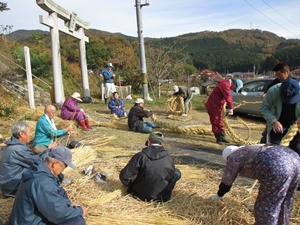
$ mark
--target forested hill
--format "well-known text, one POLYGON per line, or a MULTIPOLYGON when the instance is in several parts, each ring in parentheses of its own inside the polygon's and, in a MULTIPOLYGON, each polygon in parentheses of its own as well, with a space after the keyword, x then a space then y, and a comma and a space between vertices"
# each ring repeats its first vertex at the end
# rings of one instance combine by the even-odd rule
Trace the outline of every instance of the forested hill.
MULTIPOLYGON (((215 32, 207 31, 195 33, 191 33, 169 38, 145 38, 146 51, 148 46, 154 47, 159 49, 163 48, 165 49, 169 47, 180 49, 183 53, 187 53, 191 58, 193 66, 198 69, 209 69, 218 71, 222 73, 238 71, 246 72, 247 71, 253 71, 254 64, 257 72, 270 71, 276 63, 280 61, 288 63, 292 69, 300 66, 300 40, 287 39, 280 37, 273 33, 256 29, 255 30, 232 29, 220 32, 215 32)), ((94 29, 86 30, 86 35, 93 40, 97 39, 106 40, 113 37, 119 37, 125 39, 129 44, 134 49, 138 37, 132 37, 117 33, 111 33, 94 29)), ((30 31, 19 30, 7 35, 8 39, 17 41, 30 36, 30 31)), ((124 44, 123 40, 116 45, 124 44)), ((40 31, 42 36, 45 32, 40 31)), ((32 34, 38 31, 31 31, 32 34)))
POLYGON ((293 68, 300 66, 300 40, 296 40, 286 39, 270 32, 258 30, 250 30, 232 29, 221 32, 213 32, 207 31, 195 33, 191 33, 175 37, 168 38, 164 38, 159 41, 153 40, 153 45, 160 45, 162 41, 166 43, 172 43, 177 42, 177 46, 184 49, 184 51, 190 54, 192 58, 194 66, 199 69, 211 68, 223 73, 235 71, 252 71, 255 64, 257 72, 270 71, 276 63, 280 61, 286 62, 293 68))

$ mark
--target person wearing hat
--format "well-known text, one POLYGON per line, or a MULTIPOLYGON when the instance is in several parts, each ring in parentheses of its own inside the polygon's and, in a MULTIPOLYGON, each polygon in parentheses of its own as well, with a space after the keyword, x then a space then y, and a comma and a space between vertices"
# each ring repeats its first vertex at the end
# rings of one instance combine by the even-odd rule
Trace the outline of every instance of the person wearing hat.
POLYGON ((104 97, 105 101, 105 105, 107 102, 108 97, 109 99, 109 93, 112 92, 110 93, 116 92, 115 84, 114 83, 114 79, 116 75, 114 73, 112 69, 113 67, 112 63, 108 62, 107 64, 106 62, 106 68, 104 69, 102 74, 104 79, 105 87, 105 95, 104 97))
POLYGON ((72 203, 65 192, 63 188, 60 187, 56 177, 65 170, 64 169, 68 166, 73 169, 77 168, 72 162, 72 153, 67 147, 59 146, 51 148, 44 160, 36 160, 33 164, 30 169, 25 172, 22 178, 22 181, 18 190, 14 203, 9 221, 11 225, 40 225, 44 224, 77 225, 86 225, 84 217, 87 213, 87 208, 72 203))
POLYGON ((184 101, 184 106, 185 110, 184 114, 181 115, 184 116, 188 116, 189 104, 192 99, 194 95, 194 92, 189 88, 185 86, 180 86, 174 85, 173 88, 174 94, 172 95, 176 96, 180 96, 183 97, 184 101))
POLYGON ((175 168, 174 161, 171 155, 167 152, 163 146, 164 138, 163 134, 159 132, 152 132, 149 136, 145 144, 146 146, 142 151, 135 154, 121 171, 119 177, 123 185, 127 186, 127 191, 143 201, 152 201, 150 200, 165 202, 169 200, 176 183, 181 177, 181 171, 175 168))
MULTIPOLYGON (((34 145, 33 150, 34 154, 38 154, 48 149, 49 144, 56 144, 55 139, 72 133, 72 126, 70 125, 64 129, 57 129, 57 128, 54 121, 54 117, 56 114, 56 107, 53 105, 47 105, 44 110, 44 113, 38 121, 37 120, 35 132, 34 145)), ((54 145, 51 146, 54 147, 54 145)))
MULTIPOLYGON (((298 81, 292 78, 288 78, 282 82, 270 88, 267 94, 263 100, 261 105, 260 110, 263 116, 267 123, 267 134, 269 138, 269 142, 273 144, 280 144, 281 140, 285 135, 292 124, 299 118, 300 114, 300 87, 298 81)), ((298 132, 294 137, 290 143, 290 147, 297 152, 300 153, 300 135, 298 132)))
POLYGON ((85 131, 87 131, 93 129, 93 128, 94 127, 90 126, 88 118, 84 112, 83 109, 80 109, 77 103, 78 102, 82 102, 80 95, 78 92, 74 92, 71 96, 66 99, 63 104, 61 110, 61 118, 65 120, 76 120, 79 124, 81 129, 85 131))
POLYGON ((222 115, 224 104, 226 104, 226 115, 233 115, 233 107, 234 107, 232 98, 231 94, 231 90, 237 92, 243 87, 243 82, 238 79, 223 79, 219 80, 217 85, 209 96, 207 101, 205 105, 210 118, 210 122, 212 126, 212 130, 214 134, 216 139, 216 143, 220 144, 229 143, 229 142, 226 138, 225 131, 225 127, 224 123, 222 119, 222 115))
POLYGON ((211 200, 217 200, 222 198, 231 189, 232 185, 239 174, 252 179, 256 179, 260 182, 258 193, 254 207, 255 224, 264 225, 289 224, 290 217, 292 209, 293 201, 296 191, 300 184, 300 158, 298 154, 291 149, 287 147, 276 145, 257 144, 239 147, 235 146, 229 146, 224 149, 222 155, 226 162, 226 166, 222 178, 217 194, 210 197, 211 200))
POLYGON ((118 117, 125 117, 129 114, 124 110, 124 103, 122 99, 120 98, 119 97, 118 92, 114 92, 112 97, 108 104, 108 108, 111 110, 111 114, 115 114, 118 117))
POLYGON ((144 100, 140 98, 137 98, 134 105, 130 110, 128 116, 128 126, 131 131, 145 133, 150 133, 152 132, 152 128, 154 128, 158 127, 155 123, 148 121, 146 122, 145 123, 143 118, 147 118, 151 116, 152 116, 153 112, 149 111, 143 109, 144 105, 144 100))

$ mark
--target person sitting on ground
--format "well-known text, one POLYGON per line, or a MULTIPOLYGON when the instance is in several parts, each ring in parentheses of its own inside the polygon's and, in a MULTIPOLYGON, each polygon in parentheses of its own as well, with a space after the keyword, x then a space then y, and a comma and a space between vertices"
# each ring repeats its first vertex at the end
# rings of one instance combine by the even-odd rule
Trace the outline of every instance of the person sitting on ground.
POLYGON ((79 124, 82 130, 87 131, 93 129, 93 127, 89 125, 89 121, 83 109, 80 109, 77 104, 77 101, 82 102, 80 95, 78 92, 74 92, 71 96, 66 99, 62 106, 61 111, 61 118, 65 120, 76 120, 79 124))
MULTIPOLYGON (((45 108, 44 113, 41 117, 37 122, 35 132, 34 146, 33 149, 34 154, 38 154, 48 149, 48 147, 51 143, 55 144, 55 139, 72 133, 72 127, 71 125, 64 129, 60 129, 60 130, 57 129, 54 121, 54 117, 56 114, 56 110, 55 106, 51 105, 47 105, 45 108)), ((54 145, 51 146, 54 147, 54 145)))
POLYGON ((209 96, 207 101, 205 105, 210 118, 210 122, 212 126, 212 131, 214 134, 216 139, 216 143, 221 145, 225 143, 230 143, 226 138, 225 129, 225 125, 223 121, 222 116, 224 104, 226 104, 226 115, 233 115, 233 107, 234 107, 232 98, 231 94, 231 90, 237 92, 243 87, 243 82, 238 79, 223 79, 219 80, 217 86, 213 90, 209 96))
POLYGON ((164 149, 163 145, 164 137, 162 133, 158 132, 155 132, 150 134, 146 143, 144 144, 148 147, 143 148, 141 152, 136 153, 130 160, 126 166, 120 171, 119 177, 122 183, 128 188, 127 191, 143 201, 148 201, 152 200, 164 202, 168 201, 171 197, 171 195, 176 183, 181 177, 181 171, 175 168, 174 161, 171 155, 164 149))
POLYGON ((260 184, 254 208, 255 224, 266 225, 285 224, 289 224, 290 217, 292 209, 293 201, 296 191, 300 184, 300 158, 298 154, 291 149, 287 147, 276 145, 256 144, 258 145, 252 145, 239 147, 235 146, 229 146, 224 149, 222 154, 224 159, 226 162, 226 167, 217 193, 209 198, 212 200, 217 200, 223 197, 231 188, 239 173, 244 176, 258 180, 260 184))
POLYGON ((23 121, 19 121, 12 125, 12 135, 10 139, 5 142, 6 146, 3 151, 3 154, 0 160, 0 181, 1 191, 3 196, 8 196, 15 195, 19 186, 22 175, 39 156, 35 156, 32 151, 27 145, 30 142, 32 135, 31 127, 27 122, 23 121))
POLYGON ((16 196, 10 217, 10 225, 40 225, 45 224, 58 225, 86 225, 84 217, 87 213, 87 208, 71 203, 64 189, 60 187, 56 177, 63 172, 68 165, 72 170, 76 168, 72 161, 72 153, 67 147, 57 146, 49 150, 48 154, 44 160, 39 159, 34 162, 30 169, 25 172, 22 178, 22 180, 16 196))
POLYGON ((114 114, 118 117, 126 117, 128 113, 124 110, 124 103, 122 99, 120 98, 119 97, 118 92, 114 92, 113 95, 112 99, 110 100, 108 104, 108 108, 110 109, 112 114, 114 114))
POLYGON ((183 97, 184 101, 184 103, 185 113, 181 115, 183 116, 188 116, 189 108, 189 104, 192 99, 194 95, 194 92, 189 88, 185 86, 179 86, 175 85, 174 87, 173 85, 174 96, 179 96, 183 97))
POLYGON ((158 127, 155 123, 149 122, 151 121, 144 122, 143 118, 147 118, 151 116, 152 116, 153 112, 149 111, 143 109, 144 105, 144 100, 140 98, 137 98, 134 105, 130 110, 128 116, 128 126, 131 131, 145 133, 150 133, 152 132, 152 128, 154 128, 158 127))

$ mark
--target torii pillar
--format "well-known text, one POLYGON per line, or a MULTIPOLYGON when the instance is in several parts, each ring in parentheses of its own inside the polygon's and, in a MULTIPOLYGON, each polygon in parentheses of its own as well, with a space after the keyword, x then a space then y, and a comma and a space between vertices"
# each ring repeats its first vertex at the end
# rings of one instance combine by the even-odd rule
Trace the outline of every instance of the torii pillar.
POLYGON ((90 92, 89 85, 87 68, 86 51, 85 42, 89 42, 89 38, 84 35, 84 29, 88 29, 90 23, 83 21, 77 17, 77 14, 68 12, 68 11, 55 3, 51 0, 36 0, 37 4, 43 9, 49 13, 48 17, 43 16, 39 16, 40 23, 49 27, 50 27, 51 40, 52 58, 53 73, 54 83, 54 87, 55 103, 62 104, 65 99, 63 85, 61 63, 60 45, 59 38, 59 31, 61 31, 80 40, 79 42, 80 56, 80 61, 82 80, 83 93, 83 97, 90 97, 90 92), (59 19, 64 20, 64 25, 59 24, 59 19))

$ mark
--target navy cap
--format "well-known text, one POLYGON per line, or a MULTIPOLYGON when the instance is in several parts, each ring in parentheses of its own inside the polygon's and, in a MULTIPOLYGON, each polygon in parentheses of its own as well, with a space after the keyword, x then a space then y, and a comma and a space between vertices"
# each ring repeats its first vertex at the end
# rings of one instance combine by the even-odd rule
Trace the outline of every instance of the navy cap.
POLYGON ((296 104, 300 97, 300 87, 298 81, 294 79, 290 78, 289 78, 282 82, 281 87, 281 96, 283 103, 288 104, 296 104))

